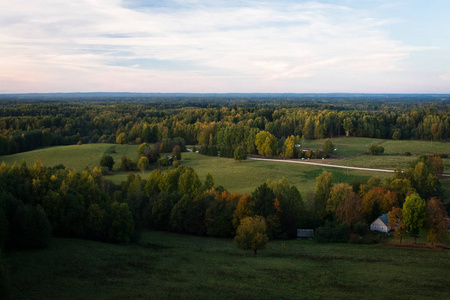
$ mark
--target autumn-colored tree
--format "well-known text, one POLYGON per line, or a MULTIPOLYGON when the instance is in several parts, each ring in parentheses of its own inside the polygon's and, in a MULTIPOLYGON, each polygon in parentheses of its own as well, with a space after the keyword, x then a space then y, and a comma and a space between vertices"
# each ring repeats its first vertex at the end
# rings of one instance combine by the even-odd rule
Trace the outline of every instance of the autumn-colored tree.
MULTIPOLYGON (((281 225, 281 232, 288 238, 295 238, 297 233, 297 228, 301 228, 305 225, 306 217, 306 210, 300 193, 295 186, 290 186, 286 179, 284 177, 279 181, 267 181, 268 186, 273 190, 276 196, 275 206, 281 225)), ((269 220, 265 220, 269 223, 269 220)))
POLYGON ((426 220, 426 213, 427 207, 425 201, 417 194, 413 194, 408 196, 405 201, 403 206, 403 210, 402 210, 404 222, 408 229, 410 234, 414 237, 414 243, 416 243, 416 239, 418 235, 420 229, 424 227, 426 220))
POLYGON ((253 250, 255 255, 257 254, 257 250, 260 250, 265 248, 268 241, 267 230, 266 222, 264 218, 260 216, 253 217, 244 218, 239 226, 236 231, 235 242, 236 246, 241 249, 246 250, 253 250))
POLYGON ((237 206, 233 214, 233 226, 236 228, 240 225, 241 221, 245 218, 253 215, 253 212, 254 202, 252 198, 249 194, 242 194, 239 199, 237 206))
POLYGON ((351 193, 353 192, 352 186, 349 185, 345 183, 340 183, 332 186, 331 188, 329 197, 327 201, 326 207, 326 211, 329 213, 334 213, 339 204, 351 193))
POLYGON ((295 154, 295 137, 292 135, 287 138, 286 139, 283 146, 283 150, 282 155, 287 158, 294 158, 295 154))
POLYGON ((433 156, 429 156, 428 159, 431 163, 433 166, 435 170, 435 175, 439 175, 443 173, 444 169, 443 162, 442 158, 439 156, 435 155, 433 156))
POLYGON ((144 156, 140 158, 137 164, 138 169, 143 172, 148 169, 150 165, 149 162, 148 158, 144 156))
POLYGON ((370 190, 364 194, 363 198, 363 202, 365 209, 365 214, 367 221, 371 222, 375 219, 381 214, 387 213, 395 205, 397 205, 397 197, 395 193, 387 190, 382 187, 375 187, 370 190), (379 207, 379 211, 374 212, 375 203, 379 207))
POLYGON ((119 144, 125 144, 127 141, 127 137, 125 133, 121 133, 117 135, 116 139, 116 143, 119 144))
POLYGON ((233 220, 233 214, 239 201, 240 195, 236 193, 232 194, 227 191, 220 192, 212 190, 206 193, 206 196, 211 195, 212 199, 209 203, 209 205, 205 213, 205 218, 206 234, 210 236, 223 237, 232 237, 235 233, 235 229, 232 222, 233 220))
POLYGON ((440 200, 436 198, 433 198, 428 201, 427 207, 428 213, 427 211, 428 231, 427 240, 432 243, 436 243, 439 241, 445 240, 447 234, 448 228, 448 224, 447 219, 448 217, 444 206, 440 200))
POLYGON ((333 177, 332 173, 324 171, 323 173, 316 178, 316 186, 314 196, 314 210, 319 219, 325 218, 326 212, 326 207, 327 201, 329 197, 332 185, 332 177, 333 177))
POLYGON ((263 156, 271 156, 276 155, 277 151, 277 141, 276 137, 269 132, 265 131, 261 131, 256 135, 255 144, 259 154, 263 156))
POLYGON ((181 153, 182 151, 180 145, 175 145, 172 151, 172 156, 178 160, 181 160, 181 153))
POLYGON ((335 214, 338 221, 345 223, 351 228, 359 221, 363 220, 364 212, 364 206, 360 197, 352 191, 345 196, 344 200, 339 203, 336 209, 335 214))
POLYGON ((401 243, 403 238, 406 234, 406 226, 403 220, 403 218, 402 209, 398 207, 393 207, 391 211, 388 214, 388 227, 395 232, 393 234, 395 238, 399 238, 401 243))
POLYGON ((342 124, 344 129, 346 133, 347 138, 349 135, 350 137, 350 135, 353 130, 353 126, 354 128, 352 121, 349 117, 348 117, 343 120, 343 124, 342 124))

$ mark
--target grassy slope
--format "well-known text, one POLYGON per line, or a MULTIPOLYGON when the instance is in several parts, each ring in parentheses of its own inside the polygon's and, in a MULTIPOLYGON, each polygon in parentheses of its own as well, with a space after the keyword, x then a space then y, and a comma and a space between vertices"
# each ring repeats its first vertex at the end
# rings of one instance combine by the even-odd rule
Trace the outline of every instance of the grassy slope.
MULTIPOLYGON (((249 161, 238 163, 231 159, 210 157, 189 153, 183 153, 182 164, 195 168, 203 181, 208 172, 211 172, 215 179, 216 185, 221 185, 233 192, 250 192, 267 179, 278 180, 284 176, 293 184, 297 186, 304 196, 310 191, 314 190, 315 179, 324 169, 334 174, 335 182, 349 182, 356 179, 365 180, 372 176, 378 176, 382 178, 390 175, 386 173, 379 173, 345 170, 331 168, 289 164, 249 161)), ((435 143, 420 141, 388 141, 364 138, 334 138, 332 142, 336 145, 338 156, 344 159, 337 161, 319 161, 342 165, 393 169, 397 166, 404 167, 419 155, 434 153, 446 153, 450 155, 450 147, 448 143, 435 143), (381 143, 385 148, 385 154, 380 156, 365 155, 367 146, 373 143, 381 143), (410 151, 414 156, 408 157, 399 154, 410 151)), ((138 145, 94 144, 80 145, 53 147, 22 153, 0 157, 0 161, 10 164, 24 160, 30 167, 37 159, 47 166, 52 166, 62 163, 68 168, 80 171, 88 167, 92 168, 96 166, 104 154, 112 155, 116 162, 114 169, 120 168, 120 158, 125 155, 136 162, 138 145), (117 152, 111 154, 111 149, 117 152)), ((118 173, 107 177, 118 185, 127 178, 128 173, 118 173)), ((304 146, 308 148, 321 147, 323 140, 305 141, 304 146)), ((441 181, 446 191, 445 198, 450 200, 450 178, 441 181)), ((445 159, 445 171, 450 174, 450 159, 445 159)), ((137 171, 143 178, 147 178, 151 170, 143 173, 137 171)))
MULTIPOLYGON (((213 175, 216 185, 220 185, 232 192, 249 193, 268 179, 275 180, 279 180, 284 177, 288 178, 289 183, 295 185, 305 196, 307 192, 313 191, 315 187, 315 179, 324 169, 334 174, 334 182, 350 182, 353 180, 366 180, 375 175, 373 172, 348 170, 315 166, 274 162, 256 161, 249 160, 241 162, 237 162, 233 159, 206 156, 194 153, 182 153, 182 165, 194 168, 202 181, 205 180, 206 175, 209 171, 213 175)), ((117 184, 126 179, 127 174, 123 173, 120 173, 107 177, 117 184)), ((138 172, 143 178, 147 178, 151 171, 143 172, 138 172)), ((386 173, 375 173, 381 178, 389 175, 386 173)))
POLYGON ((388 247, 380 245, 320 244, 309 241, 280 241, 270 242, 267 248, 254 257, 252 253, 236 249, 231 240, 193 237, 159 232, 145 232, 140 245, 113 245, 87 241, 64 239, 54 239, 50 249, 17 252, 7 255, 6 263, 13 267, 10 274, 14 299, 164 299, 168 298, 187 299, 294 299, 302 298, 313 299, 388 299, 448 299, 450 295, 448 284, 450 260, 448 251, 431 251, 388 247))
POLYGON ((0 157, 0 162, 3 161, 6 163, 11 165, 15 162, 20 163, 23 159, 27 164, 28 166, 32 166, 37 160, 47 166, 54 166, 62 163, 66 168, 81 171, 88 167, 92 169, 99 164, 100 160, 103 155, 111 155, 115 162, 114 169, 120 169, 120 157, 125 156, 131 158, 135 163, 137 158, 137 151, 138 145, 97 144, 86 144, 82 145, 58 146, 10 155, 0 157), (112 149, 117 153, 111 153, 112 149))

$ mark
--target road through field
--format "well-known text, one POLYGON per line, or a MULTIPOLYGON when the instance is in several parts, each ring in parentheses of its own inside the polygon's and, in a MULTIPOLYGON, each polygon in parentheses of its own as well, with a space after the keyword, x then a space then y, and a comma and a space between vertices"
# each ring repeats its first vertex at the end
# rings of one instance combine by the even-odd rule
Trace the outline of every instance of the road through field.
MULTIPOLYGON (((301 164, 314 165, 326 167, 339 168, 346 169, 359 170, 368 171, 383 172, 394 173, 394 170, 384 169, 365 168, 359 167, 353 167, 336 165, 332 165, 328 164, 311 162, 305 161, 290 160, 274 159, 254 158, 249 157, 248 159, 252 160, 267 161, 275 162, 294 163, 301 164)), ((450 174, 440 174, 445 177, 450 177, 450 174)))

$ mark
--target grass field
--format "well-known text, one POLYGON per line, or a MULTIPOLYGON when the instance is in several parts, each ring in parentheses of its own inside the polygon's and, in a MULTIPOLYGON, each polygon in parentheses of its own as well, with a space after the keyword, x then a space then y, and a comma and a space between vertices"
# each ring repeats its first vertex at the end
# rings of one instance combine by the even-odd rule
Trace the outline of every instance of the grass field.
POLYGON ((11 287, 13 299, 389 299, 449 299, 450 256, 448 251, 410 249, 379 245, 319 244, 312 241, 279 241, 269 242, 267 249, 260 251, 256 257, 250 252, 237 249, 229 239, 204 238, 158 232, 144 232, 141 244, 114 245, 89 241, 55 238, 48 250, 21 251, 7 254, 5 261, 10 270, 11 287))
POLYGON ((11 155, 1 156, 0 160, 10 165, 24 161, 26 162, 28 166, 32 166, 37 161, 39 161, 45 165, 50 167, 62 164, 68 169, 72 169, 77 171, 81 171, 88 167, 92 169, 99 164, 100 160, 103 155, 111 155, 115 161, 114 170, 120 170, 120 160, 122 156, 130 157, 135 163, 137 160, 137 153, 138 145, 131 145, 109 144, 100 143, 98 144, 91 144, 50 147, 11 155))
MULTIPOLYGON (((315 178, 324 170, 334 173, 334 182, 349 182, 357 180, 366 180, 374 175, 383 178, 391 175, 387 173, 359 171, 305 165, 255 161, 236 162, 232 159, 205 156, 193 153, 182 153, 182 165, 193 167, 203 181, 208 171, 212 174, 217 185, 221 185, 232 192, 247 193, 252 191, 267 179, 276 180, 286 177, 290 183, 298 187, 304 196, 309 192, 314 190, 315 178)), ((419 155, 437 153, 445 153, 450 155, 450 144, 424 141, 389 141, 377 139, 361 138, 348 138, 344 137, 331 139, 337 149, 336 154, 341 159, 319 161, 326 163, 348 166, 388 169, 394 169, 398 166, 404 168, 419 155), (385 154, 378 156, 366 155, 367 146, 373 143, 381 143, 385 148, 385 154), (408 150, 414 155, 408 157, 402 154, 408 150)), ((52 166, 62 163, 69 169, 81 171, 87 167, 92 168, 96 166, 104 154, 112 155, 116 163, 114 167, 116 171, 120 168, 120 157, 125 156, 136 162, 138 145, 96 144, 79 145, 53 147, 0 157, 0 161, 4 161, 9 164, 20 163, 23 159, 30 167, 39 159, 44 165, 52 166)), ((118 172, 106 177, 118 185, 127 178, 128 173, 118 172)), ((320 148, 324 140, 304 141, 304 146, 308 148, 320 148)), ((445 199, 450 199, 450 179, 444 179, 441 184, 446 188, 445 199)), ((450 159, 444 159, 445 172, 450 173, 450 159)), ((146 179, 152 170, 145 172, 135 172, 146 179)))
MULTIPOLYGON (((256 187, 263 183, 268 179, 273 180, 279 180, 284 177, 288 179, 289 183, 296 186, 304 196, 309 192, 315 190, 315 178, 325 170, 333 173, 334 182, 351 182, 357 180, 366 180, 375 175, 383 178, 390 175, 387 173, 383 173, 340 169, 316 166, 297 164, 289 164, 285 163, 247 160, 242 162, 238 162, 233 159, 207 156, 194 153, 183 153, 181 162, 183 166, 193 167, 203 182, 208 172, 212 174, 216 184, 222 186, 231 192, 246 193, 252 192, 256 187)), ((115 183, 119 183, 126 179, 129 174, 123 173, 118 173, 106 177, 115 183)), ((151 171, 145 172, 138 172, 143 178, 147 178, 151 171)))

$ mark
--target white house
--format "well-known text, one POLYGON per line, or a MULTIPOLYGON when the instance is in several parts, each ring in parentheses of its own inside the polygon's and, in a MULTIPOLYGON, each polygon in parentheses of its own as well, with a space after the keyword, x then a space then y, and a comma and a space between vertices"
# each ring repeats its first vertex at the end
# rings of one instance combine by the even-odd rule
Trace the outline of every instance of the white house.
POLYGON ((373 231, 377 231, 386 233, 390 231, 390 227, 388 225, 388 215, 387 213, 377 218, 370 226, 370 230, 373 231))

